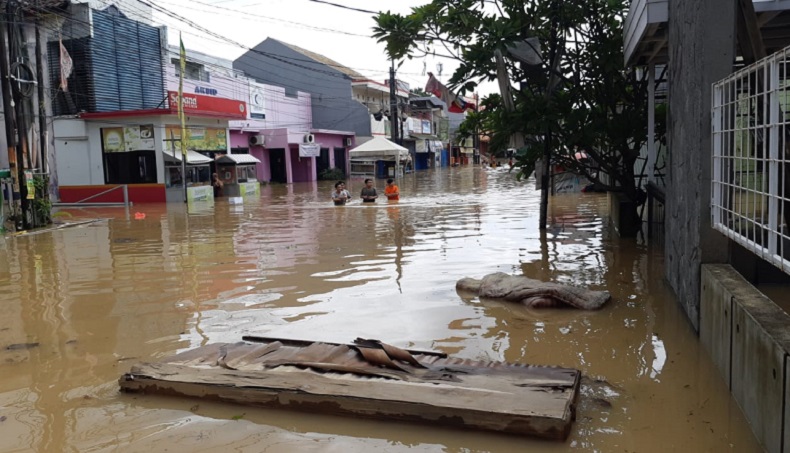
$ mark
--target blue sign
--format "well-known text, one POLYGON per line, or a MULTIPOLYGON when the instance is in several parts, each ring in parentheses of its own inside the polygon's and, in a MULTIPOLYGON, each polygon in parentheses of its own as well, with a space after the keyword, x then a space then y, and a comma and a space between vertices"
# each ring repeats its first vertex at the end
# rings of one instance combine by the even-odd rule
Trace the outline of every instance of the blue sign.
POLYGON ((217 89, 203 87, 199 86, 195 86, 195 93, 198 94, 212 95, 216 96, 218 93, 217 89))

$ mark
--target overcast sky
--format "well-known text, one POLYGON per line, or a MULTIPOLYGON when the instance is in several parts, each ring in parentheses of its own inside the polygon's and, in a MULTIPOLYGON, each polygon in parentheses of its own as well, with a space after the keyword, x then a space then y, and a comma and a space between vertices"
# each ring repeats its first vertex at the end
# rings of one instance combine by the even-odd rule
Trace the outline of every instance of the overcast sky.
MULTIPOLYGON (((385 54, 383 46, 370 36, 375 23, 371 15, 307 0, 151 0, 155 4, 247 47, 253 47, 268 37, 280 40, 319 53, 378 81, 387 80, 390 63, 385 54)), ((178 32, 182 31, 185 47, 232 60, 241 55, 246 49, 212 37, 175 18, 159 12, 154 12, 154 21, 168 25, 170 43, 178 45, 178 32)), ((442 65, 440 80, 446 83, 457 66, 455 62, 445 58, 429 56, 405 61, 398 72, 398 78, 415 87, 424 88, 428 77, 423 72, 432 72, 439 77, 438 65, 442 65)), ((428 3, 428 0, 371 1, 367 0, 329 0, 334 3, 367 10, 377 10, 376 5, 385 5, 390 11, 406 14, 413 7, 428 3)), ((489 84, 479 91, 481 95, 489 92, 494 86, 489 84)))

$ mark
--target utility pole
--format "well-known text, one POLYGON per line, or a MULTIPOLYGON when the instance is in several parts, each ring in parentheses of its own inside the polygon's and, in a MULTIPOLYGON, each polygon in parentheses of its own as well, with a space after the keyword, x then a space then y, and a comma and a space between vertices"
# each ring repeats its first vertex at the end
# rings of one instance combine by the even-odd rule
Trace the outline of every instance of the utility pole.
MULTIPOLYGON (((41 164, 41 168, 40 173, 48 177, 49 173, 48 164, 48 126, 46 114, 46 100, 44 86, 42 43, 40 28, 40 19, 36 19, 35 33, 36 75, 37 85, 38 107, 39 137, 40 142, 41 164)), ((42 195, 45 199, 49 198, 49 182, 42 195)))
MULTIPOLYGON (((390 71, 389 87, 390 89, 390 116, 391 134, 392 142, 397 145, 401 145, 400 123, 398 111, 397 89, 396 82, 394 60, 392 60, 390 71)), ((400 151, 397 151, 395 159, 395 177, 400 178, 400 151)))
POLYGON ((16 62, 16 55, 15 40, 13 36, 17 33, 16 14, 18 3, 10 0, 6 5, 6 10, 3 16, 4 20, 0 22, 0 76, 2 87, 3 103, 9 165, 12 175, 13 200, 10 200, 17 230, 29 229, 30 225, 28 210, 27 189, 24 171, 24 154, 22 141, 25 135, 17 123, 21 100, 17 93, 12 90, 10 62, 16 62))
POLYGON ((400 145, 399 120, 397 99, 396 92, 397 94, 394 59, 390 69, 390 108, 391 130, 391 137, 393 142, 400 145))

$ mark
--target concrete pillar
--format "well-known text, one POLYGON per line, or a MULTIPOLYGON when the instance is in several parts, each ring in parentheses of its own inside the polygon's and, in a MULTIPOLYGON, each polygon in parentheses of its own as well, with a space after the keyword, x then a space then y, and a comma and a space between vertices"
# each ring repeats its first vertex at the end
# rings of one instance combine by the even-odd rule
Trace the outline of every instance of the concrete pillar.
POLYGON ((711 84, 732 73, 735 55, 736 19, 736 0, 671 0, 669 4, 668 36, 669 52, 669 81, 668 167, 665 248, 666 277, 696 330, 699 325, 700 290, 700 275, 701 263, 726 263, 728 246, 726 238, 712 229, 710 216, 711 174, 711 84))
POLYGON ((655 168, 657 157, 657 151, 655 137, 655 65, 651 62, 648 66, 648 119, 647 142, 647 165, 646 163, 647 181, 655 182, 655 168))

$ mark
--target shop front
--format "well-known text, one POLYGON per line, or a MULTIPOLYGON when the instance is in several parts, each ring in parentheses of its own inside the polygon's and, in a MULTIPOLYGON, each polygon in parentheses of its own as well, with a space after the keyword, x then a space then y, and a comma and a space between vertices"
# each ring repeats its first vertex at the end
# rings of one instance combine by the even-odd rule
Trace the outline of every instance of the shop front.
POLYGON ((149 110, 84 113, 78 118, 54 119, 56 165, 59 182, 59 197, 61 202, 83 202, 89 198, 91 202, 123 202, 123 187, 133 203, 183 201, 183 184, 192 187, 210 185, 211 175, 216 170, 214 159, 229 152, 228 120, 246 115, 246 104, 241 101, 189 94, 183 95, 186 116, 185 143, 187 151, 186 174, 180 167, 182 136, 177 111, 177 93, 170 92, 168 107, 149 110))
POLYGON ((165 177, 166 197, 168 202, 184 200, 184 167, 186 171, 186 196, 188 201, 206 201, 213 200, 213 191, 211 185, 211 166, 213 159, 195 151, 187 150, 186 165, 182 164, 183 158, 180 151, 171 150, 163 152, 165 164, 165 177))
POLYGON ((261 163, 259 159, 249 154, 228 154, 215 159, 218 175, 223 184, 223 195, 231 197, 260 197, 260 183, 257 178, 257 166, 261 163))

